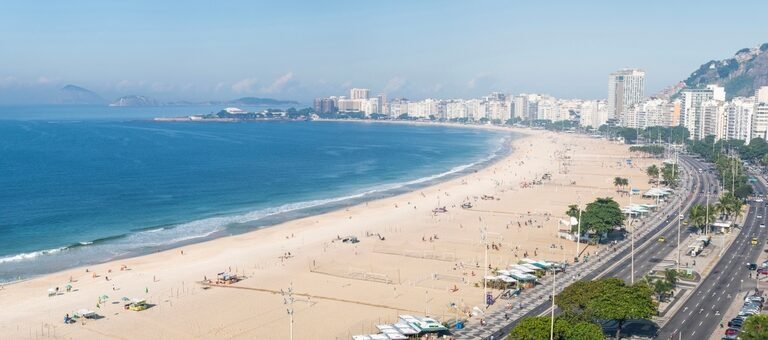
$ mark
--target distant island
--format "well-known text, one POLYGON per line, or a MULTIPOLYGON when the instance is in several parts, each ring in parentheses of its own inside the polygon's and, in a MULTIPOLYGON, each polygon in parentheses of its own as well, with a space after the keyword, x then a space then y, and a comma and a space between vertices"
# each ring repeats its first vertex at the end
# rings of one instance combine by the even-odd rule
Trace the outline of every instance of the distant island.
POLYGON ((56 103, 70 105, 94 105, 107 103, 101 96, 100 96, 94 92, 85 88, 75 85, 69 84, 58 90, 56 103))
POLYGON ((159 106, 158 102, 155 99, 143 96, 132 95, 120 97, 108 105, 114 107, 146 107, 159 106))
POLYGON ((280 106, 299 105, 299 102, 291 100, 282 100, 270 98, 244 97, 232 100, 220 101, 211 101, 195 102, 189 101, 161 102, 149 97, 138 95, 128 95, 116 99, 108 106, 119 107, 140 107, 163 106, 280 106))

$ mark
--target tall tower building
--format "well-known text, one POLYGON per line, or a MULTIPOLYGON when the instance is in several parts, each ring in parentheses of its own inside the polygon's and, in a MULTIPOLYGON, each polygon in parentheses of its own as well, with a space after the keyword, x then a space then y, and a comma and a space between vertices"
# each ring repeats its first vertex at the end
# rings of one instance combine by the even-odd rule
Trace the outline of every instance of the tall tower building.
POLYGON ((643 100, 645 87, 645 72, 638 69, 623 69, 610 74, 608 80, 608 110, 609 118, 618 120, 622 126, 626 126, 626 115, 628 108, 643 100))
POLYGON ((356 100, 359 99, 369 99, 370 94, 370 90, 368 89, 358 88, 354 88, 350 90, 350 99, 356 100))

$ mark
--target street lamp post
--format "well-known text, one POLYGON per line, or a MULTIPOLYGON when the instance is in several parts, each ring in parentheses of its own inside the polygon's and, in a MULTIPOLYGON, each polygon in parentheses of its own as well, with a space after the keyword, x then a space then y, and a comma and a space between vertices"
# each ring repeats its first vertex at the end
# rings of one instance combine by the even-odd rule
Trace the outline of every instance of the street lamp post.
POLYGON ((631 228, 631 284, 634 284, 634 278, 635 274, 634 265, 635 243, 635 233, 633 221, 632 208, 632 187, 630 183, 629 188, 630 188, 629 195, 629 220, 630 218, 629 224, 631 228))
POLYGON ((487 307, 487 281, 488 271, 487 273, 488 267, 488 256, 487 235, 487 231, 485 227, 481 229, 481 238, 482 244, 484 248, 484 265, 483 292, 484 290, 483 298, 483 302, 487 307))
POLYGON ((553 267, 553 274, 552 297, 551 315, 550 336, 550 340, 554 340, 554 322, 555 302, 555 298, 556 276, 556 270, 554 266, 553 267))
POLYGON ((579 211, 577 225, 577 234, 576 257, 575 257, 577 260, 580 254, 580 244, 581 232, 581 228, 582 210, 580 204, 580 196, 579 194, 578 209, 579 211))

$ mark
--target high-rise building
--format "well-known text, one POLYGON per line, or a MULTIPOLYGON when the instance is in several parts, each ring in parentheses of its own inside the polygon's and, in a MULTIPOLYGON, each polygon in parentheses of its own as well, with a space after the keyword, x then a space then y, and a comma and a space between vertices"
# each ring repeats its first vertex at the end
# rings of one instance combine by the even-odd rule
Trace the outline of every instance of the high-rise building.
POLYGON ((520 95, 513 98, 512 112, 513 116, 524 120, 528 120, 528 97, 524 95, 520 95))
POLYGON ((350 99, 355 100, 365 99, 365 100, 369 99, 370 90, 368 89, 358 88, 354 88, 350 90, 350 99))
POLYGON ((751 139, 752 131, 752 117, 755 105, 754 97, 747 98, 737 97, 725 105, 726 125, 726 131, 724 139, 731 140, 742 140, 747 142, 751 139))
POLYGON ((333 113, 337 112, 336 100, 332 98, 316 98, 314 101, 314 111, 317 113, 333 113))
POLYGON ((751 138, 768 138, 768 86, 763 86, 756 90, 755 95, 754 108, 752 118, 752 131, 751 138))
POLYGON ((628 108, 644 99, 645 81, 645 72, 638 69, 623 69, 610 74, 608 80, 608 111, 609 117, 618 120, 623 126, 627 118, 625 115, 628 108))
POLYGON ((705 111, 703 104, 708 101, 713 100, 721 104, 725 97, 725 92, 723 87, 713 85, 709 85, 706 89, 686 89, 681 92, 681 103, 680 110, 682 125, 687 128, 691 135, 692 139, 698 140, 702 139, 708 135, 716 135, 718 114, 719 109, 714 109, 714 103, 708 103, 705 111))

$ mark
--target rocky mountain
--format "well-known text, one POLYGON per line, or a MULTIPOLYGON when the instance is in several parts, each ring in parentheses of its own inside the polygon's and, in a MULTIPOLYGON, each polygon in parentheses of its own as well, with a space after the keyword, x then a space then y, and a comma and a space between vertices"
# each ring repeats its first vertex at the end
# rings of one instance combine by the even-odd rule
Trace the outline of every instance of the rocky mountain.
POLYGON ((700 66, 700 68, 692 73, 684 82, 687 87, 704 87, 710 84, 717 84, 724 87, 728 98, 740 96, 752 96, 757 88, 768 85, 768 42, 758 47, 742 49, 736 52, 735 56, 731 58, 717 61, 712 60, 700 66))
POLYGON ((117 99, 110 103, 109 106, 118 107, 144 107, 159 106, 158 101, 152 98, 147 97, 138 95, 131 95, 127 96, 124 96, 117 99))
POLYGON ((57 94, 56 102, 60 104, 78 104, 91 105, 104 104, 106 101, 100 96, 94 92, 78 86, 69 84, 60 89, 57 94))

